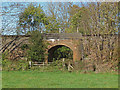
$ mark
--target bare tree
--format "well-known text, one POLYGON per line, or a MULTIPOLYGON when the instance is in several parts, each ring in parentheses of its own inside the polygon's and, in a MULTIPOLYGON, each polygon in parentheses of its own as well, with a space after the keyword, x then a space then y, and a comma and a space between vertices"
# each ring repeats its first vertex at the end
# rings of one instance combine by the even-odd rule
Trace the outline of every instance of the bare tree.
POLYGON ((0 16, 2 16, 2 31, 1 29, 2 34, 8 34, 6 35, 12 34, 16 34, 16 30, 18 29, 18 17, 22 10, 23 12, 24 9, 27 5, 28 4, 30 3, 24 3, 14 2, 16 3, 12 2, 3 2, 2 5, 2 7, 0 7, 2 9, 1 12, 0 16))

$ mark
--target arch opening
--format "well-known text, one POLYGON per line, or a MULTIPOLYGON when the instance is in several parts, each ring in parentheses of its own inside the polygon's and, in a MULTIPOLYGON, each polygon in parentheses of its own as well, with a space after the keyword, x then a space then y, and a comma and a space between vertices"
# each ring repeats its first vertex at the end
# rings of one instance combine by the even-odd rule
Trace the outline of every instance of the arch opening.
POLYGON ((48 62, 52 62, 56 60, 61 60, 63 58, 73 60, 73 51, 68 47, 64 45, 57 45, 53 47, 48 50, 48 62))

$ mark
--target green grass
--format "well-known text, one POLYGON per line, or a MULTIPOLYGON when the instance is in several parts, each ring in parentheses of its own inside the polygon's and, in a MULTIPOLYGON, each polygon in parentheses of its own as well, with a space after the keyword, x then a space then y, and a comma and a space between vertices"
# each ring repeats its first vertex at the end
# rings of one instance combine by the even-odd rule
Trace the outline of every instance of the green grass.
POLYGON ((0 90, 2 89, 2 72, 0 70, 0 90))
POLYGON ((67 72, 46 72, 30 71, 3 71, 2 74, 2 87, 5 88, 118 88, 118 76, 117 74, 103 73, 105 74, 100 73, 98 74, 92 73, 88 74, 74 73, 76 72, 71 73, 67 72))

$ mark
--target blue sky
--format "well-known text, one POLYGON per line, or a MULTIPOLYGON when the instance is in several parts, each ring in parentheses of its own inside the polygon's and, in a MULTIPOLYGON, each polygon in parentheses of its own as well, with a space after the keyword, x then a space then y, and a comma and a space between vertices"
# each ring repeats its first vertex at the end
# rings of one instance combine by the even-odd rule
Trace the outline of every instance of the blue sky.
POLYGON ((118 2, 120 0, 43 0, 45 1, 41 0, 0 0, 2 2, 97 2, 95 1, 100 2, 118 2))
POLYGON ((97 1, 95 0, 43 0, 45 1, 41 0, 0 0, 3 2, 86 2, 97 1))

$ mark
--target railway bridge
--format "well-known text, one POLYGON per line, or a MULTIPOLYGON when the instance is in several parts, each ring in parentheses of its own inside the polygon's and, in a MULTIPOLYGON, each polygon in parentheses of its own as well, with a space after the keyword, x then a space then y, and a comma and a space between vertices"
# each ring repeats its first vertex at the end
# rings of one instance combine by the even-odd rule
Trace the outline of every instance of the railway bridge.
MULTIPOLYGON (((48 48, 47 52, 49 52, 49 57, 48 55, 47 60, 50 60, 52 57, 54 51, 58 48, 62 46, 64 46, 70 48, 73 52, 73 61, 80 60, 81 58, 81 49, 82 51, 81 47, 82 49, 81 45, 81 41, 82 35, 79 33, 44 33, 43 36, 45 41, 48 42, 49 42, 48 48)), ((0 48, 1 53, 2 52, 6 52, 4 51, 9 50, 10 52, 14 52, 13 51, 18 49, 22 44, 27 44, 28 42, 28 40, 30 36, 28 35, 3 35, 2 38, 2 48, 0 48)))

